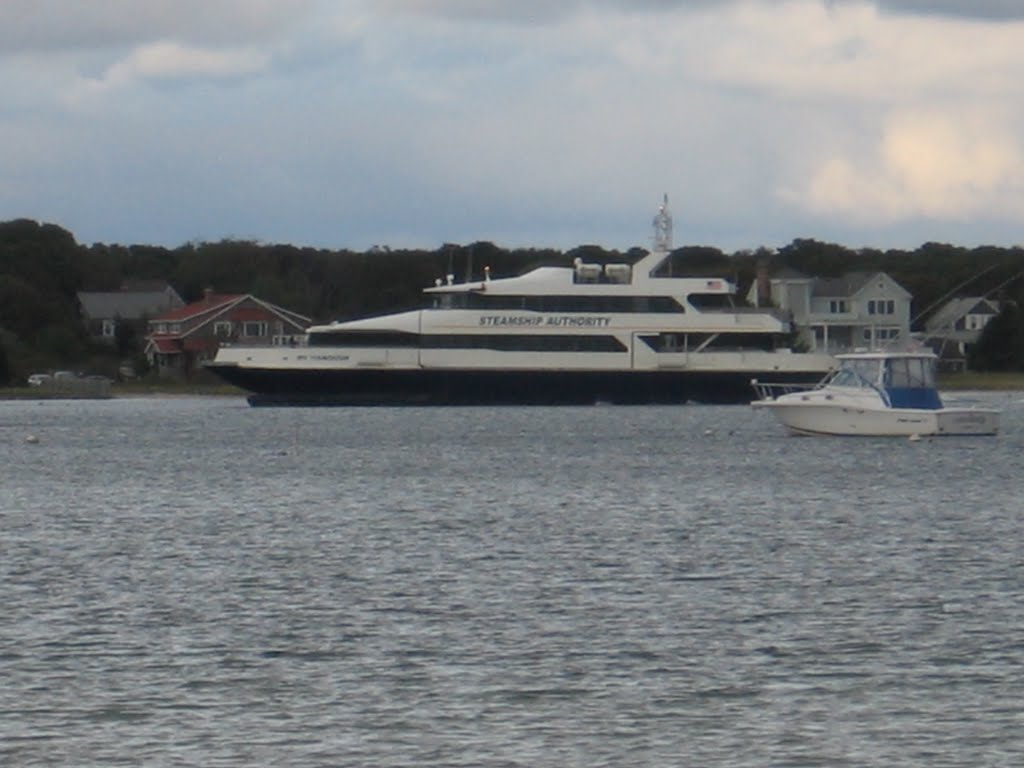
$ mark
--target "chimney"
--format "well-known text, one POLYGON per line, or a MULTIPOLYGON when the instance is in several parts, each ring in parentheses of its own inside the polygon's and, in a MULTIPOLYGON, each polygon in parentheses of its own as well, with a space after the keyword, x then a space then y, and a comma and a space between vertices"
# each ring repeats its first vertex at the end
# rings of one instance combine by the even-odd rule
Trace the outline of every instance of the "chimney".
POLYGON ((203 291, 203 300, 205 304, 210 304, 214 292, 212 287, 206 287, 203 291))
POLYGON ((772 302, 771 299, 771 289, 768 270, 768 263, 764 258, 758 261, 756 269, 756 293, 755 304, 759 307, 770 306, 772 302))

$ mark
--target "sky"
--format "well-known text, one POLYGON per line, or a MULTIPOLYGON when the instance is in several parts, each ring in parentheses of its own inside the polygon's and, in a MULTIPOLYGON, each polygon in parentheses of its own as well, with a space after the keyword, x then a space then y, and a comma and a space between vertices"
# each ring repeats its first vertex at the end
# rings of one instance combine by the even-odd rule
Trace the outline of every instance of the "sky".
POLYGON ((230 238, 328 248, 424 248, 486 240, 507 248, 570 248, 587 243, 620 250, 651 246, 651 221, 666 193, 675 224, 675 245, 705 245, 733 251, 813 238, 852 247, 913 248, 926 242, 1009 246, 1024 243, 1024 0, 25 0, 2 0, 0 18, 0 221, 23 217, 62 225, 82 243, 177 245, 230 238))

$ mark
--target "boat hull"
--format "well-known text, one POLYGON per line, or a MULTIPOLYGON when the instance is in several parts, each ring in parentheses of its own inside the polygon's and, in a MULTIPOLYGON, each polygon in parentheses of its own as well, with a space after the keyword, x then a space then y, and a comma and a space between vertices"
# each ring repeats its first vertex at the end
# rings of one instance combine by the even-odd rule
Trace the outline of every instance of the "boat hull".
POLYGON ((872 436, 912 436, 995 435, 999 430, 999 411, 977 408, 946 408, 931 410, 903 408, 877 408, 822 404, 790 403, 775 401, 757 401, 753 406, 770 410, 791 433, 799 435, 872 436))
MULTIPOLYGON (((253 406, 311 405, 580 405, 600 403, 613 404, 675 404, 689 402, 720 404, 749 404, 751 378, 757 371, 708 371, 674 370, 648 371, 397 369, 380 368, 350 369, 300 369, 264 368, 214 362, 206 368, 229 383, 250 392, 249 401, 253 406)), ((769 372, 773 377, 797 383, 811 383, 820 378, 820 371, 769 372)))

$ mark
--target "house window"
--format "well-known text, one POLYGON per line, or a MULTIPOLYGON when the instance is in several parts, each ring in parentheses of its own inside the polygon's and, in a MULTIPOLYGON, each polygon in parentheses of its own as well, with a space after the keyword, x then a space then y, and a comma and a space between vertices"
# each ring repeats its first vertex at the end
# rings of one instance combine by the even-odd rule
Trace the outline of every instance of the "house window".
POLYGON ((899 338, 900 330, 897 328, 874 328, 868 327, 863 329, 863 341, 868 343, 875 342, 884 342, 893 341, 899 338))
POLYGON ((267 335, 267 323, 260 321, 247 321, 243 323, 242 335, 248 337, 261 337, 267 335))
POLYGON ((868 309, 868 314, 873 315, 877 314, 882 315, 882 314, 889 315, 895 314, 895 301, 891 299, 885 300, 869 300, 867 305, 868 309))
POLYGON ((167 322, 158 322, 154 324, 154 332, 162 334, 167 332, 167 322))
POLYGON ((102 336, 108 338, 113 338, 116 334, 116 321, 113 319, 104 319, 102 322, 102 336))
POLYGON ((966 318, 966 322, 967 330, 983 330, 991 316, 969 315, 966 318))
POLYGON ((228 338, 232 335, 233 326, 230 321, 219 321, 214 323, 214 333, 217 337, 224 338, 228 338))
POLYGON ((830 313, 835 314, 844 314, 848 312, 848 302, 844 300, 835 299, 830 301, 830 313))

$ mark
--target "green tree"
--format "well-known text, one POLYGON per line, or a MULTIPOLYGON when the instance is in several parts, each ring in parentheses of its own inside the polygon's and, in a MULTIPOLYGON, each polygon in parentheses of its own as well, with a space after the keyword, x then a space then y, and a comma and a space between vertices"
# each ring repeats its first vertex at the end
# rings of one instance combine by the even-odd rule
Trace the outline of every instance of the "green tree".
POLYGON ((20 338, 27 341, 33 339, 39 330, 54 319, 52 308, 33 284, 26 279, 8 274, 0 274, 0 327, 4 327, 20 338))
POLYGON ((130 358, 139 353, 140 349, 140 342, 136 328, 134 324, 130 322, 124 321, 120 318, 115 318, 115 326, 114 330, 115 346, 118 356, 123 359, 130 358))
POLYGON ((969 353, 969 365, 972 369, 980 371, 1017 371, 1024 370, 1024 318, 1016 302, 1007 302, 1000 313, 986 325, 977 343, 972 346, 969 353))
POLYGON ((8 386, 12 383, 13 373, 7 347, 2 335, 0 335, 0 386, 8 386))

